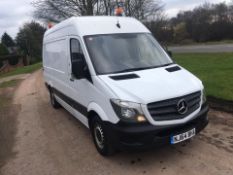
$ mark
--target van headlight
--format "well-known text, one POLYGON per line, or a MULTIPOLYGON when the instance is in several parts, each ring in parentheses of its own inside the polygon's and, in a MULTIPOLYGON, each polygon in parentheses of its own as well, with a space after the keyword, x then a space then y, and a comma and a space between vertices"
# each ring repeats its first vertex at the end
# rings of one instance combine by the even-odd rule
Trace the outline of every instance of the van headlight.
POLYGON ((203 88, 202 95, 202 104, 204 104, 207 100, 205 90, 203 88))
POLYGON ((126 101, 124 101, 116 99, 111 99, 111 103, 114 110, 117 115, 122 121, 135 123, 139 123, 146 122, 146 119, 143 113, 142 108, 140 104, 126 101))

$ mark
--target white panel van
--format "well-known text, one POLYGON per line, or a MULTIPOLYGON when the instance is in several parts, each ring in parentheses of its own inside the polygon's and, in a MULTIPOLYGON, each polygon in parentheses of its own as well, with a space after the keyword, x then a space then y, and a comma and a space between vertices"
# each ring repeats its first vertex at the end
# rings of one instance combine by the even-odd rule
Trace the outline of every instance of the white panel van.
POLYGON ((175 63, 163 49, 145 26, 134 18, 120 17, 73 17, 54 26, 45 33, 43 43, 43 57, 44 79, 50 94, 51 103, 54 108, 63 107, 90 129, 96 147, 100 154, 105 156, 111 154, 117 149, 145 148, 167 144, 175 144, 191 138, 201 131, 208 123, 207 115, 208 111, 203 85, 201 81, 182 67, 175 63))

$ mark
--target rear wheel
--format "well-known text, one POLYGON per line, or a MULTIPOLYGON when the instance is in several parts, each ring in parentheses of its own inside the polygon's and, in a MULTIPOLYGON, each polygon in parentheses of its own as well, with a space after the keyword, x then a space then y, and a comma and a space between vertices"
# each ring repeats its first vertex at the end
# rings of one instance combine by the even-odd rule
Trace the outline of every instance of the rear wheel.
POLYGON ((100 154, 104 156, 108 156, 113 155, 115 151, 113 147, 109 141, 108 135, 106 133, 103 122, 98 118, 100 117, 96 117, 92 120, 91 125, 91 129, 92 135, 96 148, 100 154))
POLYGON ((53 107, 53 108, 57 109, 61 107, 59 103, 57 101, 54 95, 54 93, 51 89, 49 90, 50 96, 50 102, 53 107))

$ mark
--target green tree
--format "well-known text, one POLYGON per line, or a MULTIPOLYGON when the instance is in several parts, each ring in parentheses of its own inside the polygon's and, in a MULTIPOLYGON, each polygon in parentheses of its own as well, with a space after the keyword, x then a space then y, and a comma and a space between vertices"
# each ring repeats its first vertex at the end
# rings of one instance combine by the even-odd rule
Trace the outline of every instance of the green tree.
POLYGON ((16 37, 16 41, 18 46, 19 46, 23 53, 23 54, 28 55, 30 60, 29 61, 31 64, 34 63, 41 61, 42 55, 41 56, 42 50, 42 46, 43 36, 46 29, 41 25, 38 23, 34 21, 33 21, 29 23, 25 23, 22 28, 20 28, 19 32, 16 37))
POLYGON ((5 45, 4 45, 0 43, 0 57, 3 56, 8 55, 9 54, 8 50, 5 45))
POLYGON ((6 32, 2 35, 1 39, 1 43, 5 45, 7 47, 11 47, 15 46, 15 42, 13 40, 10 35, 9 36, 6 32))

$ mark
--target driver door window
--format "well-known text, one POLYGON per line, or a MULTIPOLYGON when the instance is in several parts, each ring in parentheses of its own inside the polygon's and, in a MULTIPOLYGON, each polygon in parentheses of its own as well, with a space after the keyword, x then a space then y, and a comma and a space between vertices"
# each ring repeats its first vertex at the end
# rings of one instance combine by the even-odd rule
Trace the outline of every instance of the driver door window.
POLYGON ((80 43, 77 39, 71 39, 70 41, 70 45, 71 49, 70 47, 71 53, 71 62, 73 63, 79 61, 81 60, 79 59, 84 59, 83 57, 83 53, 80 43))
POLYGON ((86 63, 85 60, 84 56, 80 43, 77 39, 71 39, 70 41, 71 63, 72 74, 75 78, 80 79, 85 78, 87 71, 86 63))

